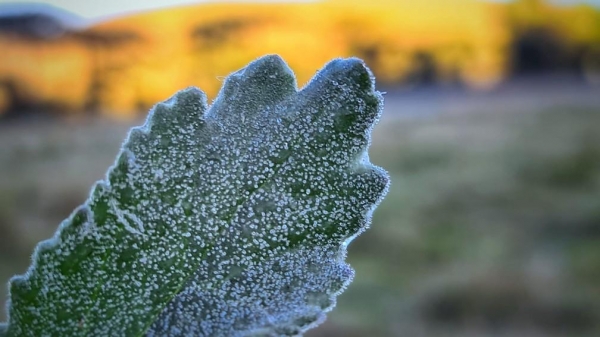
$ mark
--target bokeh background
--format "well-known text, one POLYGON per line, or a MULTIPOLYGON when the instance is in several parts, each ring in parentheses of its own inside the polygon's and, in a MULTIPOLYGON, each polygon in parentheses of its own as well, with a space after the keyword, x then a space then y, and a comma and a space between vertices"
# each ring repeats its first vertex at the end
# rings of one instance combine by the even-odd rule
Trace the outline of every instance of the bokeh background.
MULTIPOLYGON (((35 243, 52 235, 59 223, 84 201, 92 184, 104 176, 130 126, 141 124, 150 107, 189 85, 199 86, 213 99, 225 76, 263 54, 278 53, 290 64, 302 85, 331 58, 354 56, 363 58, 376 75, 378 89, 387 93, 384 115, 374 131, 371 160, 391 172, 392 188, 374 216, 372 228, 350 244, 348 260, 358 273, 325 324, 307 336, 600 336, 600 1, 375 0, 338 0, 282 2, 199 2, 182 6, 168 6, 139 11, 129 7, 93 16, 99 2, 57 0, 39 4, 0 1, 0 6, 0 283, 26 270, 35 243), (69 3, 88 4, 88 16, 69 11, 69 3)), ((0 287, 0 304, 6 300, 6 287, 0 287)), ((4 306, 0 307, 0 321, 5 319, 4 306)))

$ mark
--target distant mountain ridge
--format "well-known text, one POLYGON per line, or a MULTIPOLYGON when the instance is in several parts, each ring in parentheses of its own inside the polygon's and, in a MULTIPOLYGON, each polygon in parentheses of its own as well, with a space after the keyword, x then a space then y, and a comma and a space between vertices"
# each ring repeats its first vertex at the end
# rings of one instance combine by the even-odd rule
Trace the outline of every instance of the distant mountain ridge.
POLYGON ((40 38, 54 38, 72 30, 79 30, 87 28, 89 24, 86 20, 72 13, 51 5, 38 3, 0 3, 0 33, 9 34, 17 34, 25 37, 40 38))

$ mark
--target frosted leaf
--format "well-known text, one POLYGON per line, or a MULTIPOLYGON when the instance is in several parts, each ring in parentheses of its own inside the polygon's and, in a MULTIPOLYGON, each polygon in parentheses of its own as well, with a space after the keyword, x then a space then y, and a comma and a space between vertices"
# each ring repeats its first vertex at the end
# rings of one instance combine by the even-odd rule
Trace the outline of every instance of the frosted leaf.
POLYGON ((228 77, 216 101, 208 109, 205 95, 195 87, 183 90, 153 108, 144 126, 132 129, 105 181, 97 182, 88 200, 63 222, 53 238, 38 244, 28 273, 10 279, 8 336, 150 336, 297 335, 323 321, 335 302, 335 298, 352 279, 353 271, 344 261, 348 242, 369 225, 371 213, 388 189, 388 174, 369 163, 367 152, 371 129, 381 113, 382 97, 374 89, 373 76, 359 59, 333 60, 303 89, 298 91, 293 73, 278 56, 265 56, 228 77))

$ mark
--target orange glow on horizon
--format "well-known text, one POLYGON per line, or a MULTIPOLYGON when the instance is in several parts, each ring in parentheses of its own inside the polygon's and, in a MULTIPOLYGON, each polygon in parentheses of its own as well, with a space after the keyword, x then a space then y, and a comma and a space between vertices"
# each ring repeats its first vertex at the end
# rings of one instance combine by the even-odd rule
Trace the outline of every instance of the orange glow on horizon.
MULTIPOLYGON (((492 4, 474 0, 431 0, 426 2, 381 0, 361 1, 331 0, 311 3, 245 3, 233 4, 211 3, 140 14, 103 23, 80 33, 69 34, 56 40, 34 42, 0 34, 0 48, 3 52, 0 68, 0 78, 15 82, 19 94, 43 102, 52 102, 65 111, 95 110, 122 118, 126 118, 168 97, 178 90, 190 86, 199 86, 212 99, 217 94, 222 78, 261 55, 279 53, 297 74, 300 87, 304 85, 324 63, 335 57, 362 56, 375 73, 380 84, 389 85, 403 81, 413 70, 420 56, 431 59, 441 80, 449 82, 458 80, 474 88, 487 88, 502 79, 509 69, 507 51, 513 22, 536 22, 540 20, 522 4, 492 4)), ((572 16, 589 23, 598 17, 597 11, 547 9, 565 25, 572 16)), ((564 30, 572 35, 571 40, 600 41, 600 30, 584 29, 581 24, 564 30)), ((7 106, 7 95, 0 84, 0 111, 7 106)))

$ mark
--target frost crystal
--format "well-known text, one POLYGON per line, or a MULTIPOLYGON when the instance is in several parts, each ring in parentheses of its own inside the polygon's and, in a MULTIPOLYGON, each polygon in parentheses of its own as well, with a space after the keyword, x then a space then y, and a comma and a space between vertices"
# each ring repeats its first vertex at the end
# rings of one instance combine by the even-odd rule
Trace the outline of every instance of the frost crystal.
POLYGON ((351 280, 354 271, 344 262, 347 243, 368 226, 372 212, 389 186, 387 173, 369 163, 367 152, 371 129, 382 111, 382 97, 375 91, 372 74, 359 59, 333 60, 304 88, 298 92, 293 73, 278 56, 265 56, 228 77, 215 103, 208 109, 204 93, 192 87, 153 107, 144 126, 132 129, 105 181, 97 182, 87 202, 63 222, 54 238, 38 244, 29 272, 10 281, 8 336, 154 336, 297 335, 321 322, 335 303, 335 298, 351 280))

